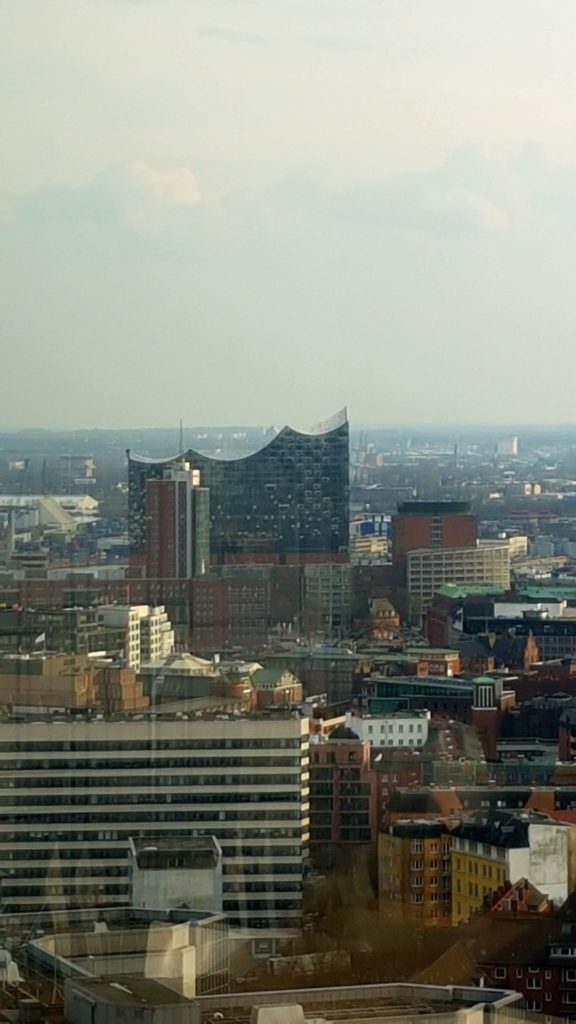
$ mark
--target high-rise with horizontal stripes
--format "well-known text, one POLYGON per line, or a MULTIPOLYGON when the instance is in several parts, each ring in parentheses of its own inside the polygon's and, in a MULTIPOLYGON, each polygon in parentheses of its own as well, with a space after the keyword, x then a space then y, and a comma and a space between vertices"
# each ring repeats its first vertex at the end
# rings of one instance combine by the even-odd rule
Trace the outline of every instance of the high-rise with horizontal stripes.
POLYGON ((302 883, 308 840, 308 722, 294 717, 282 714, 242 717, 135 717, 124 720, 82 719, 3 721, 0 725, 0 911, 6 912, 130 903, 129 837, 210 834, 217 838, 223 851, 223 906, 232 926, 255 935, 274 935, 299 926, 302 907, 302 883))

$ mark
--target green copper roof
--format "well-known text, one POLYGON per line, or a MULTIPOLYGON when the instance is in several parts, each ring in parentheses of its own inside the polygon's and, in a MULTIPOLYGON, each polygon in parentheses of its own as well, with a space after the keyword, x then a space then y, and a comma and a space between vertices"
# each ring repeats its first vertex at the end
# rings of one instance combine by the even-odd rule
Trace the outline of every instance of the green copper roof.
POLYGON ((462 585, 447 583, 436 590, 436 594, 452 598, 458 598, 462 599, 468 596, 499 596, 504 595, 506 591, 502 587, 491 584, 468 584, 462 585))
POLYGON ((553 586, 528 586, 520 588, 519 592, 522 597, 537 600, 576 600, 576 586, 563 585, 553 586))

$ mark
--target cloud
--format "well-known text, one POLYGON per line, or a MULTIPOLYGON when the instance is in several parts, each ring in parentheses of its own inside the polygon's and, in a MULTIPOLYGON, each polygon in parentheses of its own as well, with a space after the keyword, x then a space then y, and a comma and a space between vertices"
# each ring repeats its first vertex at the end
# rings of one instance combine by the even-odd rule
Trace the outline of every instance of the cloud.
POLYGON ((192 170, 186 166, 159 167, 140 160, 124 166, 107 168, 84 183, 39 189, 23 196, 13 198, 4 217, 5 229, 14 233, 39 235, 57 233, 71 244, 101 241, 107 238, 126 239, 135 234, 161 235, 167 238, 183 238, 205 230, 209 211, 215 207, 215 201, 204 195, 192 170))
POLYGON ((267 42, 267 37, 258 33, 235 30, 224 28, 209 24, 199 25, 196 31, 198 36, 202 38, 219 40, 227 42, 251 44, 255 44, 259 45, 267 42))
POLYGON ((188 209, 198 206, 202 199, 202 195, 196 177, 188 167, 178 167, 162 170, 157 169, 142 161, 138 161, 129 167, 127 173, 127 178, 146 201, 160 204, 168 207, 188 209))
POLYGON ((304 178, 291 178, 276 191, 276 200, 307 215, 374 226, 454 238, 508 232, 523 223, 529 198, 529 190, 519 171, 510 165, 485 155, 479 149, 456 151, 445 164, 427 171, 381 176, 348 186, 334 187, 304 178))
POLYGON ((350 36, 316 35, 307 37, 306 42, 312 46, 321 49, 341 51, 366 51, 373 48, 371 43, 366 39, 355 38, 350 36))

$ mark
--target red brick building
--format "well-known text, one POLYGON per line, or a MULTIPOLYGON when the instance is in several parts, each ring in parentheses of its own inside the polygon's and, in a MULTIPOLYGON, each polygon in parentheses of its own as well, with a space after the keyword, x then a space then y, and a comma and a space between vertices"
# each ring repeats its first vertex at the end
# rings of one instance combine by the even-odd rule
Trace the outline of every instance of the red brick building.
POLYGON ((376 843, 379 826, 378 792, 376 774, 370 764, 370 747, 368 743, 348 738, 330 738, 329 740, 311 745, 310 760, 310 846, 335 846, 343 848, 376 843))
POLYGON ((408 501, 400 504, 397 514, 392 518, 392 559, 397 575, 403 577, 405 570, 405 558, 409 551, 427 548, 433 549, 475 547, 478 539, 478 530, 477 517, 471 513, 469 503, 457 501, 408 501))

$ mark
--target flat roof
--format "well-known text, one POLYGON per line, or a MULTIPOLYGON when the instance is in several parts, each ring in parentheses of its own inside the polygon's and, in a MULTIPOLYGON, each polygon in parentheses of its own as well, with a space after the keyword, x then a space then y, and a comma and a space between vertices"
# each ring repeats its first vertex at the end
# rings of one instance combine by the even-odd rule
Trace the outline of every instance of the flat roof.
POLYGON ((131 975, 125 976, 120 975, 107 979, 98 978, 67 981, 66 985, 100 1001, 118 1006, 135 1005, 133 1004, 161 1006, 167 1004, 189 1004, 191 1001, 173 989, 168 987, 157 981, 144 977, 131 975))

